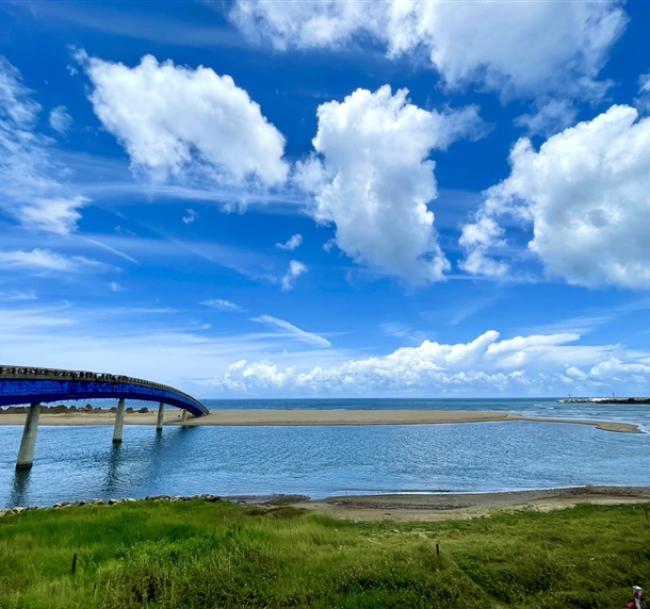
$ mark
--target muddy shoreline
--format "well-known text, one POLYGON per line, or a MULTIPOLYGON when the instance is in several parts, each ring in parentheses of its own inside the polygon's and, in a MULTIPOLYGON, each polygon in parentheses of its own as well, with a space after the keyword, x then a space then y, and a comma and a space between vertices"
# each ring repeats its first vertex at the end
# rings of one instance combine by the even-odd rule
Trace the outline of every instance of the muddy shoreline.
POLYGON ((357 521, 388 521, 417 522, 478 518, 499 512, 515 512, 521 510, 547 511, 570 508, 580 504, 603 505, 650 505, 650 487, 585 486, 579 487, 516 491, 473 493, 434 492, 430 493, 405 493, 347 496, 334 496, 323 499, 315 499, 302 495, 226 496, 207 494, 192 496, 178 496, 164 495, 133 498, 90 499, 86 501, 62 502, 51 506, 33 507, 8 507, 0 510, 0 517, 29 510, 39 510, 62 509, 87 505, 110 506, 138 501, 171 502, 199 500, 232 502, 270 511, 288 507, 310 511, 338 518, 357 521))
POLYGON ((291 505, 346 519, 375 521, 380 520, 421 521, 474 518, 484 516, 497 511, 515 511, 525 509, 544 511, 568 508, 584 503, 598 505, 642 504, 650 503, 650 487, 631 487, 587 486, 539 490, 474 493, 442 493, 392 494, 331 497, 323 500, 293 501, 291 505))

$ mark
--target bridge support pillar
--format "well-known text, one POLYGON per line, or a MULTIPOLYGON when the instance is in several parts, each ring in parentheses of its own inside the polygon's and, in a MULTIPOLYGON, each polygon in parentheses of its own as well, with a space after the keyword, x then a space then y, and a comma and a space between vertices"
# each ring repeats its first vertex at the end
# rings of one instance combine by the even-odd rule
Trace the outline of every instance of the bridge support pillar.
POLYGON ((183 409, 181 417, 181 422, 183 423, 185 422, 187 418, 188 412, 186 409, 183 409))
POLYGON ((40 410, 40 403, 32 403, 29 408, 26 419, 20 446, 16 467, 17 470, 24 470, 32 468, 40 410))
POLYGON ((160 402, 157 417, 156 430, 160 433, 163 429, 164 404, 165 403, 161 402, 160 402))
POLYGON ((112 443, 116 444, 121 443, 123 438, 123 431, 125 408, 125 402, 124 398, 120 398, 119 400, 116 414, 114 431, 112 443))

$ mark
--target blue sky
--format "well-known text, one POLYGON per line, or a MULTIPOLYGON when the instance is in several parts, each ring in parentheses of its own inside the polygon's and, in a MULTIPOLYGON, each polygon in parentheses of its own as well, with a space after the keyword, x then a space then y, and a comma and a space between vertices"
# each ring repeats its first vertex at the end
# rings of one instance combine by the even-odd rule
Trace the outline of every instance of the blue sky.
POLYGON ((489 396, 650 393, 650 120, 650 4, 607 1, 598 3, 274 2, 239 0, 235 2, 5 2, 0 7, 0 360, 7 363, 97 369, 169 382, 204 397, 351 396, 489 396))

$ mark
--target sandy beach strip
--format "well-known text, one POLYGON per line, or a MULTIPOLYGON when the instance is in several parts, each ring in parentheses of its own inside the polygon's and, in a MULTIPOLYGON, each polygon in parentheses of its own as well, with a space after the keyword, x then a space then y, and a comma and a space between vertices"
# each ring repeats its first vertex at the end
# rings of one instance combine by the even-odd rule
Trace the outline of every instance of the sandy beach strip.
MULTIPOLYGON (((486 411, 440 410, 333 410, 299 409, 235 409, 229 410, 215 410, 202 417, 190 417, 182 423, 180 411, 165 411, 165 425, 203 426, 315 426, 338 425, 396 425, 451 424, 497 422, 531 422, 588 425, 606 431, 633 433, 640 433, 638 426, 629 423, 544 417, 531 417, 510 413, 486 411)), ((115 414, 110 412, 76 412, 63 413, 41 413, 39 424, 49 426, 113 425, 115 414)), ((125 425, 155 425, 156 412, 142 413, 126 413, 125 425)), ((1 413, 0 425, 23 425, 26 415, 21 413, 1 413)))

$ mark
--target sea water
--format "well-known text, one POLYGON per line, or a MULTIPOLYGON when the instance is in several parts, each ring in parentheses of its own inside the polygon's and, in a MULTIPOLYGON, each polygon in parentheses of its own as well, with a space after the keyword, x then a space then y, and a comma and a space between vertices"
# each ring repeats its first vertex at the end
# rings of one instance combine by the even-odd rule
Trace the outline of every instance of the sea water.
MULTIPOLYGON (((108 498, 211 493, 225 496, 242 495, 301 494, 316 498, 335 495, 398 492, 472 492, 545 488, 585 485, 646 485, 650 483, 650 435, 607 432, 583 425, 518 422, 473 424, 285 427, 168 427, 159 435, 152 426, 126 426, 122 445, 113 447, 111 426, 65 427, 39 427, 34 466, 30 472, 15 474, 14 467, 22 430, 22 426, 0 426, 0 506, 52 504, 56 502, 108 498)), ((650 429, 650 408, 642 406, 562 405, 550 400, 267 400, 243 402, 206 402, 213 407, 288 408, 348 408, 500 410, 528 415, 548 415, 632 422, 650 429)))

